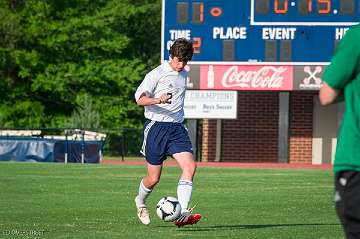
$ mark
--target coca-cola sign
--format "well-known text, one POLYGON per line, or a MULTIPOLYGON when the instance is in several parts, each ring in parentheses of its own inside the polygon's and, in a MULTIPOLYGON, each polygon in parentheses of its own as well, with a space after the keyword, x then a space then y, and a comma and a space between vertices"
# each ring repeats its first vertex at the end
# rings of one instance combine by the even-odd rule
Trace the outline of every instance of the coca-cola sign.
POLYGON ((246 65, 202 65, 200 69, 200 89, 221 89, 244 90, 293 90, 293 66, 246 65))

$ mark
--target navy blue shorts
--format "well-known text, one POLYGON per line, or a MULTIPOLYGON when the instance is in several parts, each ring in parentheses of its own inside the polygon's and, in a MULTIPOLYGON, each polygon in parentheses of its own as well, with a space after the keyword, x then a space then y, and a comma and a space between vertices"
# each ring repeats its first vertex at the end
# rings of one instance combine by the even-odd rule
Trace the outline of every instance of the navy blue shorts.
POLYGON ((147 120, 144 125, 143 134, 143 143, 142 148, 140 152, 145 156, 147 162, 152 165, 161 165, 168 155, 172 155, 176 153, 184 152, 188 152, 193 153, 192 146, 187 130, 182 123, 164 122, 160 122, 147 120))

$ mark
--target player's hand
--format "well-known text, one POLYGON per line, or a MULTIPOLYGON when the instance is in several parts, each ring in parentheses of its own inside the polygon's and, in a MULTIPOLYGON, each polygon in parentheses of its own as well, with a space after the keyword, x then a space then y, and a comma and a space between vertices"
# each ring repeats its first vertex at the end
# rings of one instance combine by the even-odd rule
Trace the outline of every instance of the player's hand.
POLYGON ((172 97, 172 95, 164 94, 162 94, 159 98, 161 104, 168 103, 172 103, 169 101, 172 97))

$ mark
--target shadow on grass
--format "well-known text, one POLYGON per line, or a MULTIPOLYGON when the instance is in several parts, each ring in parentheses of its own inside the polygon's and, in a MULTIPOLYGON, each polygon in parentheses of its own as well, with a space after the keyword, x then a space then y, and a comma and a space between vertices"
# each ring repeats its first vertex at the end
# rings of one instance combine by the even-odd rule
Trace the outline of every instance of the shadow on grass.
MULTIPOLYGON (((243 224, 235 225, 219 225, 207 226, 201 227, 203 226, 185 227, 177 229, 180 231, 208 231, 229 230, 260 229, 265 228, 286 227, 303 227, 324 226, 339 226, 341 225, 336 223, 330 224, 326 224, 315 223, 311 224, 263 224, 247 225, 243 224)), ((174 227, 173 225, 171 226, 158 226, 161 227, 174 227)))

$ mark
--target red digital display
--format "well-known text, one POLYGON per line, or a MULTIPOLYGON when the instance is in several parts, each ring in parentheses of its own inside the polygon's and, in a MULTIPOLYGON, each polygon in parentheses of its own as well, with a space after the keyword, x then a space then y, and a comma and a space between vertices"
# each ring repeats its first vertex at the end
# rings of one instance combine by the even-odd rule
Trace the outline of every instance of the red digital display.
POLYGON ((200 54, 201 52, 201 38, 199 37, 194 37, 193 40, 193 44, 194 54, 200 54))
MULTIPOLYGON (((330 14, 332 5, 331 0, 300 0, 299 3, 298 11, 302 14, 311 13, 313 12, 313 5, 316 5, 316 13, 319 14, 330 14)), ((270 5, 274 5, 273 10, 275 14, 287 14, 289 11, 289 0, 273 0, 273 3, 270 5)))
POLYGON ((354 15, 354 11, 357 0, 296 0, 298 1, 290 0, 255 0, 256 6, 256 13, 261 15, 268 14, 293 14, 291 8, 297 8, 297 13, 300 13, 300 15, 308 15, 312 14, 323 15, 328 15, 332 14, 335 15, 339 14, 344 15, 354 15))
POLYGON ((288 11, 288 0, 275 0, 274 3, 274 12, 277 14, 286 14, 288 11))

